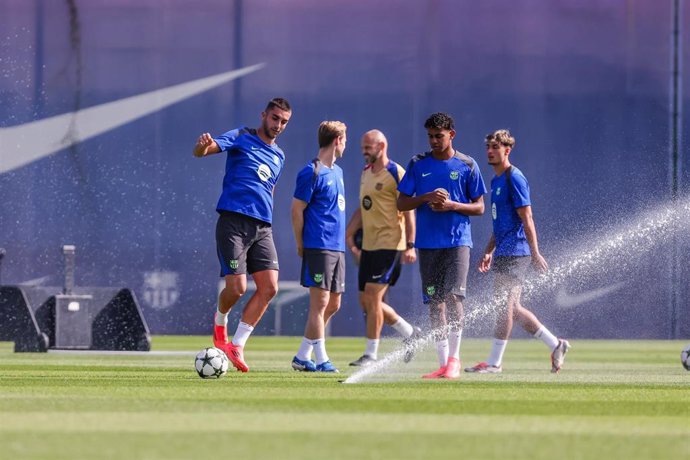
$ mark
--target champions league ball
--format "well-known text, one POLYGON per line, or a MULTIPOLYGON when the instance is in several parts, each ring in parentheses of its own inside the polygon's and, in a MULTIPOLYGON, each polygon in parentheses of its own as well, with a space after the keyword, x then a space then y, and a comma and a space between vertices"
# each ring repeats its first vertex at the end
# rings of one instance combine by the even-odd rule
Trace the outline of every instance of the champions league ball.
POLYGON ((690 371, 690 345, 687 345, 681 352, 680 356, 681 360, 681 363, 686 370, 690 371))
POLYGON ((204 379, 215 378, 219 378, 226 374, 228 367, 228 359, 225 353, 221 350, 214 347, 202 349, 195 357, 195 368, 199 376, 204 379))

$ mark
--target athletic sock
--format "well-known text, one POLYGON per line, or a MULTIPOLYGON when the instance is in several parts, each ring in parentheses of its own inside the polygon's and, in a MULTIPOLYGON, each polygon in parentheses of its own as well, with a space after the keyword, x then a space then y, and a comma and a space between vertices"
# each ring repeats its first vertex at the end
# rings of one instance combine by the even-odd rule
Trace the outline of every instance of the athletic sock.
POLYGON ((557 337, 552 334, 546 327, 542 325, 539 329, 534 335, 534 337, 542 340, 549 348, 552 352, 558 345, 559 341, 557 337))
POLYGON ((217 310, 214 317, 215 325, 220 326, 227 326, 228 317, 228 313, 222 314, 218 308, 217 310))
POLYGON ((391 326, 394 329, 402 336, 406 338, 410 337, 413 334, 414 330, 413 326, 409 323, 403 318, 399 317, 398 321, 391 326))
POLYGON ((436 342, 436 346, 439 363, 441 367, 446 367, 448 359, 449 343, 447 339, 436 342))
POLYGON ((500 367, 502 363, 502 359, 508 342, 507 340, 498 339, 494 338, 492 344, 491 352, 487 361, 490 366, 500 367))
POLYGON ((380 339, 367 339, 366 344, 366 348, 364 354, 368 356, 373 359, 377 359, 377 354, 380 341, 380 339))
POLYGON ((460 349, 462 334, 462 329, 455 331, 450 331, 448 335, 448 345, 449 349, 448 350, 449 356, 460 360, 460 349))
POLYGON ((253 331, 254 327, 246 323, 240 321, 238 325, 235 333, 232 339, 232 344, 236 346, 240 346, 244 347, 249 337, 253 331))
POLYGON ((314 348, 310 339, 303 337, 301 344, 297 353, 297 358, 303 361, 307 361, 311 359, 311 355, 314 348))
POLYGON ((311 341, 314 350, 315 358, 317 364, 321 364, 329 360, 326 350, 325 343, 325 338, 320 338, 311 341))

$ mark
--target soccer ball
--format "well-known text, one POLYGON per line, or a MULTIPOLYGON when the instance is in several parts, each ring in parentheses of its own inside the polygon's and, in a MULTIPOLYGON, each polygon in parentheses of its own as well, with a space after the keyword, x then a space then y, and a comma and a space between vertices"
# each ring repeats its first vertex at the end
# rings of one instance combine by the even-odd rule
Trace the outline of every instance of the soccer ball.
POLYGON ((690 371, 690 345, 687 345, 681 352, 680 356, 681 358, 681 362, 683 366, 686 370, 690 371))
POLYGON ((214 347, 202 349, 195 357, 195 368, 199 376, 204 379, 213 378, 219 378, 226 374, 228 367, 228 359, 225 353, 221 350, 214 347))

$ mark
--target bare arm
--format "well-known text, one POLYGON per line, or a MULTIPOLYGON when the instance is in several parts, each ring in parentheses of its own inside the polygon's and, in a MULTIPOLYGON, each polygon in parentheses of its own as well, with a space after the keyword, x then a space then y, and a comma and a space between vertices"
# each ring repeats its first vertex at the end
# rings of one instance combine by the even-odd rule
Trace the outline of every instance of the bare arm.
POLYGON ((308 204, 304 201, 293 198, 291 209, 291 220, 296 243, 297 253, 301 258, 303 255, 303 246, 304 210, 308 204))
POLYGON ((548 264, 539 251, 536 229, 532 215, 531 206, 522 206, 524 207, 517 208, 516 211, 522 221, 524 227, 525 233, 531 252, 532 263, 537 271, 541 273, 547 272, 548 264))
POLYGON ((357 264, 358 264, 361 256, 361 250, 356 246, 355 242, 354 237, 357 231, 362 228, 362 223, 361 208, 358 207, 353 214, 347 226, 346 231, 346 243, 353 255, 357 264))
POLYGON ((480 272, 485 273, 489 271, 492 264, 493 254, 495 250, 495 237, 493 233, 492 234, 489 241, 486 247, 482 258, 479 263, 479 267, 478 268, 480 272))
POLYGON ((452 211, 464 214, 470 216, 479 216, 483 214, 485 209, 483 195, 481 195, 470 203, 463 203, 447 200, 439 203, 435 203, 431 205, 432 210, 439 212, 443 212, 452 211))
MULTIPOLYGON (((406 211, 403 213, 405 224, 405 241, 408 243, 414 243, 416 236, 416 217, 414 211, 406 211)), ((416 260, 416 250, 413 248, 408 248, 403 252, 402 257, 402 263, 414 263, 416 260)))
POLYGON ((203 133, 198 139, 193 149, 193 155, 196 157, 201 157, 209 155, 218 153, 221 151, 219 146, 213 139, 209 133, 203 133))
POLYGON ((397 207, 399 211, 411 211, 426 203, 440 203, 447 200, 447 192, 446 191, 439 189, 421 195, 413 197, 400 192, 397 201, 397 207))

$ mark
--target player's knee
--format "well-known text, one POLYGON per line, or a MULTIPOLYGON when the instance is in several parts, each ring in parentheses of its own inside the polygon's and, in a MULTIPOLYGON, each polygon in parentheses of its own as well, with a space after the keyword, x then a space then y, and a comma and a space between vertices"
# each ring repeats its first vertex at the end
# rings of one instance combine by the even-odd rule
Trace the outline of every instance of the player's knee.
POLYGON ((277 284, 272 283, 264 286, 257 287, 257 291, 262 298, 269 300, 274 298, 277 294, 279 288, 277 284))

